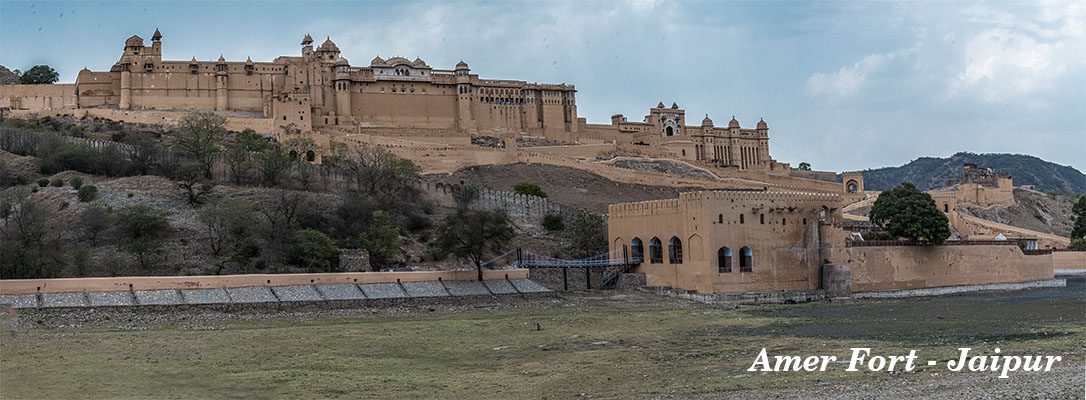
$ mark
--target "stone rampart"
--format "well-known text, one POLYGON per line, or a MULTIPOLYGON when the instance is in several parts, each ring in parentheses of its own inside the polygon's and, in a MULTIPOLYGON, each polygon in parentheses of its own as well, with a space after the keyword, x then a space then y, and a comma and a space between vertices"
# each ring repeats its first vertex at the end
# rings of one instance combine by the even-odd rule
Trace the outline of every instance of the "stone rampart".
POLYGON ((1051 254, 1030 256, 1025 255, 1017 245, 961 245, 957 246, 886 246, 848 247, 835 249, 843 258, 851 273, 851 288, 853 292, 891 291, 926 288, 1004 283, 1018 283, 1053 279, 1053 264, 1051 254))

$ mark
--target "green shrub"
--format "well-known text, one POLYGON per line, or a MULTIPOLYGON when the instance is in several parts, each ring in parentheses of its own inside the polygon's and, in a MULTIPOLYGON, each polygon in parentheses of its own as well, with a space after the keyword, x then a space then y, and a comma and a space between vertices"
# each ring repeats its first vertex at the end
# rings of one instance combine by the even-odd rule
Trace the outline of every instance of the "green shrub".
POLYGON ((88 186, 83 186, 78 189, 77 194, 78 197, 81 202, 88 202, 92 201, 97 198, 98 194, 98 188, 93 185, 86 185, 88 186))
POLYGON ((81 188, 83 184, 84 183, 82 178, 77 176, 70 179, 69 180, 69 184, 70 184, 72 188, 77 190, 81 188))
POLYGON ((564 218, 559 214, 549 214, 544 216, 543 220, 542 225, 546 230, 551 231, 561 231, 565 229, 564 218))
POLYGON ((530 183, 521 183, 514 186, 514 191, 517 193, 527 195, 540 197, 547 198, 548 196, 538 185, 530 183))
POLYGON ((63 187, 64 185, 64 180, 61 178, 56 178, 51 181, 51 186, 56 187, 63 187))
POLYGON ((1073 239, 1068 247, 1068 249, 1079 251, 1086 251, 1086 239, 1080 238, 1076 238, 1078 239, 1073 239))
POLYGON ((38 186, 43 187, 43 188, 48 186, 50 182, 49 179, 45 178, 42 178, 37 181, 38 186))

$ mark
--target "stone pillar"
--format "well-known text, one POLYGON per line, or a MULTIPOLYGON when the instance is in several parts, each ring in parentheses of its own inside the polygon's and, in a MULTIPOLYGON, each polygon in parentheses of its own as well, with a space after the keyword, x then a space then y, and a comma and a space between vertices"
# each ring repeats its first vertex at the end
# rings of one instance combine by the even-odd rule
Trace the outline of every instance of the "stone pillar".
POLYGON ((215 77, 217 82, 216 91, 216 96, 215 111, 224 111, 228 109, 228 102, 227 75, 219 75, 215 77))
POLYGON ((123 110, 127 110, 131 108, 131 72, 126 70, 121 72, 121 88, 119 108, 123 110))

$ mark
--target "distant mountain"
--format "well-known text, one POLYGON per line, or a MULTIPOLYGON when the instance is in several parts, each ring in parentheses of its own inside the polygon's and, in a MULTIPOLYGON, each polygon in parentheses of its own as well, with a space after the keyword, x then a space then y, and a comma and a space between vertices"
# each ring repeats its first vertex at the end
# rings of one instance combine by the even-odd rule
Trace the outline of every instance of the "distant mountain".
POLYGON ((2 65, 0 65, 0 84, 15 84, 19 83, 19 76, 2 65))
POLYGON ((1016 186, 1032 185, 1038 190, 1048 192, 1053 191, 1063 193, 1086 193, 1086 175, 1072 167, 1055 164, 1033 156, 1016 154, 978 154, 962 152, 947 158, 921 157, 900 167, 887 167, 862 171, 866 190, 889 190, 904 181, 910 181, 923 191, 943 187, 948 180, 960 180, 965 162, 993 168, 1011 174, 1016 186))

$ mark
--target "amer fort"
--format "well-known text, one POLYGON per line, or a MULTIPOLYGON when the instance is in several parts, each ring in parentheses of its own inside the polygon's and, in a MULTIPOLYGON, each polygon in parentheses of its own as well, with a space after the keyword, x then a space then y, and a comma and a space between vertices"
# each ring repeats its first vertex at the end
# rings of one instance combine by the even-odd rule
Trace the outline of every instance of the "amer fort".
MULTIPOLYGON (((734 116, 720 126, 705 112, 690 116, 677 103, 646 99, 650 108, 642 119, 615 114, 607 123, 591 123, 578 114, 575 85, 481 78, 464 60, 447 69, 431 66, 421 58, 375 57, 364 65, 352 64, 329 37, 318 44, 308 33, 301 40, 299 53, 268 60, 163 60, 165 36, 156 29, 148 41, 136 34, 119 43, 120 57, 108 71, 81 70, 74 83, 46 85, 5 85, 0 88, 0 106, 9 116, 88 116, 123 122, 170 125, 192 110, 226 115, 229 130, 251 129, 282 143, 309 143, 291 151, 315 164, 334 146, 380 145, 433 175, 481 165, 546 164, 583 170, 622 183, 693 188, 672 199, 611 204, 607 211, 609 261, 581 266, 606 270, 621 264, 624 275, 644 286, 696 296, 749 294, 753 298, 870 297, 946 293, 963 290, 1059 285, 1053 271, 1083 264, 1084 253, 1053 251, 1068 246, 1067 238, 997 223, 957 212, 959 205, 988 206, 1014 204, 1012 177, 982 166, 965 166, 961 182, 929 193, 950 222, 955 237, 942 246, 917 246, 861 240, 871 222, 855 211, 872 205, 880 193, 866 190, 862 173, 801 170, 771 157, 768 123, 763 119, 744 125, 734 116), (634 163, 649 163, 660 168, 628 168, 634 163)), ((184 287, 238 288, 253 285, 307 285, 300 279, 174 277, 169 279, 120 278, 78 290, 174 290, 184 287)), ((72 291, 73 285, 29 281, 4 283, 0 295, 72 291)), ((329 284, 357 281, 330 275, 319 279, 329 284)), ((370 278, 375 285, 402 281, 391 276, 370 278)), ((403 281, 441 279, 437 274, 403 281)), ((607 276, 596 276, 597 285, 607 282, 607 276)), ((530 277, 518 271, 513 281, 530 277)), ((511 293, 521 290, 500 285, 511 293)), ((483 293, 497 293, 489 285, 483 293)))

